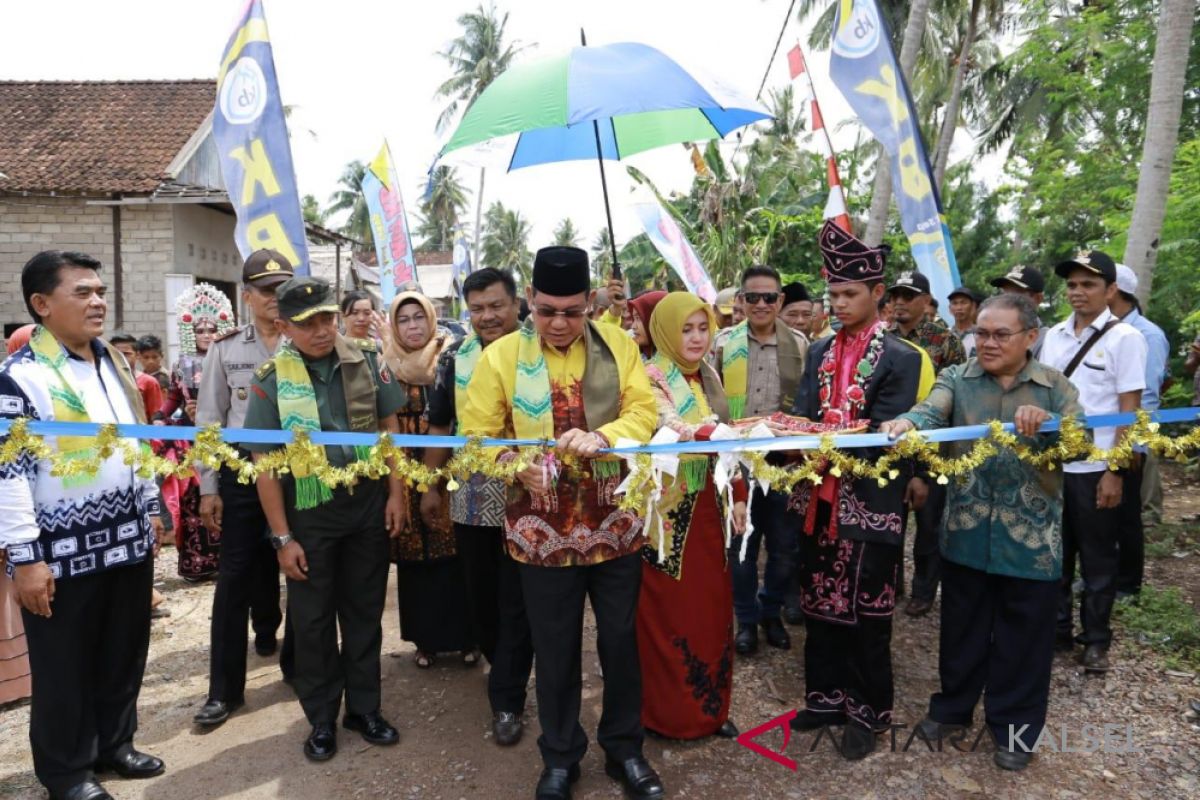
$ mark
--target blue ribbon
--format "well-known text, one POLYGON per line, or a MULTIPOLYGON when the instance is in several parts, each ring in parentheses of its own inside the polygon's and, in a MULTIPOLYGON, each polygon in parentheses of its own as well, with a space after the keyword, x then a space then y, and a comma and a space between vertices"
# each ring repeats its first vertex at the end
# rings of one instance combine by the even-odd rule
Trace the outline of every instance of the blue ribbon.
MULTIPOLYGON (((713 453, 760 448, 803 450, 820 447, 821 436, 786 437, 787 448, 781 448, 780 438, 762 438, 680 443, 605 449, 601 452, 617 454, 646 453, 650 454, 713 453)), ((203 429, 196 427, 122 424, 116 426, 119 437, 149 440, 179 440, 194 441, 203 429)), ((294 439, 291 431, 237 428, 221 430, 221 440, 231 444, 288 444, 294 439)), ((27 426, 28 432, 44 436, 97 436, 102 426, 96 423, 30 421, 27 426)), ((392 441, 397 447, 418 448, 461 448, 469 442, 468 437, 406 434, 392 434, 392 441)), ((946 428, 921 432, 925 440, 937 443, 982 439, 990 435, 990 425, 975 425, 946 428)), ((314 444, 330 446, 371 446, 378 442, 378 435, 346 432, 313 432, 308 436, 314 444)), ((833 436, 833 445, 843 449, 892 446, 896 442, 884 433, 839 435, 833 436)), ((1131 412, 1081 417, 1080 421, 1086 429, 1131 425, 1137 416, 1131 412)), ((1161 423, 1196 422, 1200 417, 1200 406, 1156 411, 1150 414, 1151 421, 1161 423)), ((482 439, 485 447, 539 446, 553 443, 535 439, 482 439)), ((1040 432, 1047 433, 1059 430, 1060 421, 1055 419, 1044 424, 1040 432)), ((0 418, 0 437, 8 433, 15 420, 0 418)), ((1005 423, 1003 429, 1015 432, 1013 423, 1005 423)))

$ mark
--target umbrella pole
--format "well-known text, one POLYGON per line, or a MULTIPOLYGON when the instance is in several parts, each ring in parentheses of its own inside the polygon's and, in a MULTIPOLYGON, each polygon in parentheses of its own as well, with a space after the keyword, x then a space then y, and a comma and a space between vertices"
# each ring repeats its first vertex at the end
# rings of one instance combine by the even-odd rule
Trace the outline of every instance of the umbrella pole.
MULTIPOLYGON (((610 203, 608 194, 606 176, 604 167, 601 142, 598 121, 593 119, 593 124, 598 162, 599 166, 602 186, 608 230, 610 237, 610 244, 612 259, 611 278, 620 279, 622 275, 618 259, 611 215, 610 203)), ((581 46, 587 46, 585 30, 581 28, 580 32, 581 46)))

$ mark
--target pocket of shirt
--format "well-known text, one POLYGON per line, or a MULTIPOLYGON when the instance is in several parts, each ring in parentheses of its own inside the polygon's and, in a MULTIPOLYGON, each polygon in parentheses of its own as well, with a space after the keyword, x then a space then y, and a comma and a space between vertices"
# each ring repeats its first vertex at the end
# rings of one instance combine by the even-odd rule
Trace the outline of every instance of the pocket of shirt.
POLYGON ((1097 365, 1089 363, 1086 360, 1082 362, 1082 366, 1094 370, 1103 372, 1106 368, 1104 363, 1097 365))

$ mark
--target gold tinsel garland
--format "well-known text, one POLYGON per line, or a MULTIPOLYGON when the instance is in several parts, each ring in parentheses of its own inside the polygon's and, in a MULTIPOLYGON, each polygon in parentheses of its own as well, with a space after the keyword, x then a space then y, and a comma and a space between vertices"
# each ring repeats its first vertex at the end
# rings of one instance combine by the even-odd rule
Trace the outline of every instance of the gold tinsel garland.
MULTIPOLYGON (((479 437, 471 437, 442 468, 431 468, 409 456, 382 433, 367 457, 344 467, 333 467, 306 433, 297 432, 293 442, 248 461, 221 438, 219 425, 208 426, 199 432, 184 461, 178 463, 154 454, 145 443, 118 436, 116 425, 102 425, 95 439, 95 455, 88 459, 64 459, 28 428, 28 419, 15 420, 0 447, 0 465, 11 464, 24 454, 52 463, 51 475, 62 477, 96 474, 104 461, 116 453, 142 477, 189 476, 197 463, 213 469, 229 468, 243 484, 251 482, 260 474, 284 475, 296 467, 307 468, 331 489, 355 484, 360 478, 376 479, 391 473, 387 460, 394 459, 396 473, 409 485, 423 492, 443 479, 451 492, 476 473, 509 483, 548 448, 519 447, 516 458, 497 460, 495 447, 485 447, 479 437)), ((1042 449, 1031 447, 1028 440, 1004 430, 1000 422, 992 422, 988 435, 976 440, 968 452, 955 458, 942 457, 938 444, 926 440, 919 432, 910 432, 876 460, 862 459, 834 447, 832 435, 822 436, 817 448, 797 452, 798 462, 781 466, 768 464, 762 451, 738 454, 749 466, 750 477, 787 492, 803 481, 819 484, 825 474, 875 480, 882 486, 900 477, 899 462, 909 459, 921 462, 941 485, 981 467, 987 459, 1006 449, 1034 469, 1053 469, 1067 460, 1107 461, 1112 470, 1129 465, 1136 445, 1164 457, 1182 460, 1187 453, 1200 448, 1200 425, 1177 437, 1167 437, 1143 410, 1119 443, 1109 450, 1097 449, 1075 418, 1063 418, 1056 443, 1042 449)), ((654 484, 650 453, 635 453, 621 508, 644 509, 654 484)), ((581 470, 581 466, 569 459, 563 464, 566 470, 581 470)))

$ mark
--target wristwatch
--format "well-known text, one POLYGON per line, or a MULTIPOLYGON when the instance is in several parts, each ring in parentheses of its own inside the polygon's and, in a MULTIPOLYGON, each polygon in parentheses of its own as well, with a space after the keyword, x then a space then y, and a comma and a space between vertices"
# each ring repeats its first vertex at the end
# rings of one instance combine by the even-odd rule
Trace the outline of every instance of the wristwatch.
POLYGON ((278 551, 283 549, 288 544, 294 540, 293 536, 292 536, 290 532, 280 535, 270 534, 268 538, 274 550, 278 551))

